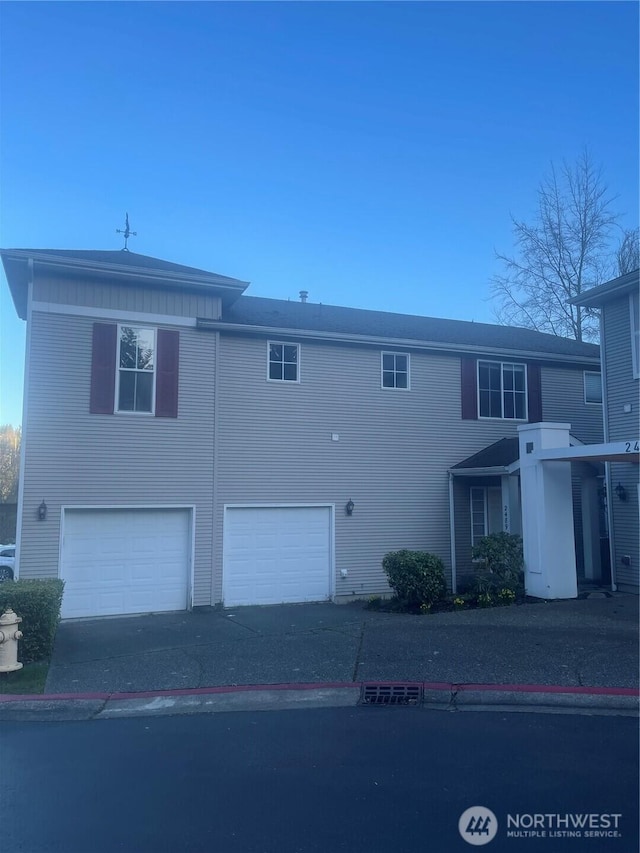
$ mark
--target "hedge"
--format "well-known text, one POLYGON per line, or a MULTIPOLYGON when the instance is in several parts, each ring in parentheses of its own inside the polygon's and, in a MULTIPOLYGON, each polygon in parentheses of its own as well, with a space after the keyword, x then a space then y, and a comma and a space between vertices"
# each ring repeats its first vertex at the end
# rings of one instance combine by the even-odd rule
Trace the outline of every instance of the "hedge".
POLYGON ((10 607, 23 620, 19 627, 24 636, 19 642, 18 659, 25 664, 51 657, 56 630, 59 619, 64 583, 60 578, 47 580, 20 580, 13 582, 7 581, 0 583, 0 615, 10 607))

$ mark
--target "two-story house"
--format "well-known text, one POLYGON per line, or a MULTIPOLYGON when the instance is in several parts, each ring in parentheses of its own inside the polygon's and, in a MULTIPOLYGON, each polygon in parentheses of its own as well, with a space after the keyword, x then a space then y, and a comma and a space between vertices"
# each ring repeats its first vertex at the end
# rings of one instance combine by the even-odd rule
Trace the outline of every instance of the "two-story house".
MULTIPOLYGON (((63 616, 74 617, 170 610, 221 603, 230 606, 362 597, 389 591, 381 565, 385 552, 401 548, 426 549, 442 557, 453 590, 472 572, 471 544, 487 532, 520 529, 517 426, 542 420, 569 422, 575 444, 602 441, 598 347, 522 329, 247 296, 245 282, 123 251, 4 250, 1 254, 16 310, 27 323, 22 465, 18 512, 17 563, 21 578, 62 577, 65 581, 63 616)), ((580 511, 574 514, 579 555, 583 536, 580 511)))
POLYGON ((639 505, 640 489, 637 457, 640 402, 639 388, 640 370, 640 326, 639 313, 640 291, 640 272, 636 270, 592 289, 573 301, 579 305, 600 310, 600 332, 603 392, 604 442, 625 442, 624 450, 629 454, 620 460, 607 463, 606 486, 608 496, 612 579, 619 591, 640 592, 640 526, 639 505))

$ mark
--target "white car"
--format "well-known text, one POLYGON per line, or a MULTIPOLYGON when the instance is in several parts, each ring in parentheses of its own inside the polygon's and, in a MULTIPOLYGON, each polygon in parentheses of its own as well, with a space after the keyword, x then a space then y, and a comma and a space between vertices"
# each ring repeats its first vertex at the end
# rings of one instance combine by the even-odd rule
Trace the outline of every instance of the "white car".
POLYGON ((7 545, 3 546, 0 546, 0 581, 7 580, 11 580, 14 578, 15 556, 15 545, 7 545))

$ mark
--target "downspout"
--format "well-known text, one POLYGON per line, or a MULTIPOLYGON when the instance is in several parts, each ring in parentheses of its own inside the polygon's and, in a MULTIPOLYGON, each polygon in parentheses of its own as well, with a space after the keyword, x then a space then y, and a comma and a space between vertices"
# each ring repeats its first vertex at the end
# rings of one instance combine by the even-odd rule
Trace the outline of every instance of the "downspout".
POLYGON ((18 580, 20 573, 20 569, 23 509, 24 505, 24 489, 27 428, 28 416, 29 383, 30 369, 32 314, 34 270, 33 258, 29 258, 27 262, 28 273, 27 288, 27 311, 24 368, 20 460, 16 529, 14 577, 18 580))
MULTIPOLYGON (((611 470, 610 462, 605 462, 605 482, 608 532, 611 580, 611 591, 617 591, 615 557, 614 534, 612 503, 611 470)), ((601 377, 603 393, 602 407, 603 415, 603 438, 605 443, 609 443, 608 406, 606 360, 604 356, 605 344, 604 313, 604 308, 601 308, 599 322, 601 377)))
POLYGON ((457 594, 457 571, 456 560, 455 537, 454 497, 453 482, 453 474, 449 471, 449 508, 450 530, 450 543, 451 565, 451 573, 452 593, 457 594))
MULTIPOLYGON (((218 489, 219 429, 219 370, 220 348, 220 331, 215 331, 214 336, 214 387, 213 391, 214 403, 213 428, 213 461, 212 484, 212 528, 211 533, 212 537, 211 564, 210 568, 211 576, 211 582, 210 603, 212 607, 216 604, 216 591, 218 560, 219 555, 216 547, 221 545, 221 538, 217 536, 218 489)), ((221 582, 222 559, 220 554, 220 578, 221 582)))

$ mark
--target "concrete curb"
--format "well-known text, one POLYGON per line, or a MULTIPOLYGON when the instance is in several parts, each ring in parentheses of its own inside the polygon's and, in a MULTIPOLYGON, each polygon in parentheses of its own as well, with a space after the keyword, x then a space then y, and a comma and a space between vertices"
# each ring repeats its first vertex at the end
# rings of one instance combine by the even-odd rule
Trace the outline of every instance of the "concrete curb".
MULTIPOLYGON (((249 710, 273 710, 294 708, 345 707, 357 705, 365 682, 331 682, 327 683, 231 686, 132 693, 100 693, 41 695, 0 695, 0 720, 22 721, 111 719, 119 717, 222 712, 249 710)), ((534 685, 465 684, 417 682, 423 691, 423 707, 454 711, 478 709, 560 710, 577 712, 638 714, 640 692, 637 688, 534 685)), ((407 682, 374 682, 379 685, 405 685, 407 682)))

